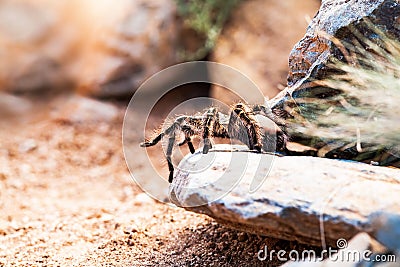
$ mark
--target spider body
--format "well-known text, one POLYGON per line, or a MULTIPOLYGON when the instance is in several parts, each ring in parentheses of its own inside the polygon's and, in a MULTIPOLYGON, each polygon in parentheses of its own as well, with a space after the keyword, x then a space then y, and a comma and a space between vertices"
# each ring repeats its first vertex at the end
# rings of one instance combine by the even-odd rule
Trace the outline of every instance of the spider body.
POLYGON ((286 146, 286 136, 283 131, 279 130, 275 133, 269 134, 263 133, 259 122, 256 118, 256 115, 264 116, 274 121, 280 122, 270 109, 263 105, 256 105, 252 106, 242 103, 234 105, 229 116, 218 111, 217 107, 212 107, 205 111, 202 115, 194 116, 179 116, 164 130, 159 133, 151 140, 141 143, 140 146, 145 147, 154 146, 167 136, 168 142, 166 152, 166 157, 169 170, 169 182, 172 183, 174 170, 171 157, 177 138, 184 136, 183 140, 176 145, 181 146, 187 144, 191 153, 196 152, 191 139, 195 136, 201 137, 203 144, 202 154, 207 154, 212 147, 212 138, 227 138, 241 141, 248 146, 251 151, 260 152, 270 145, 271 142, 276 144, 276 150, 284 150, 286 146))

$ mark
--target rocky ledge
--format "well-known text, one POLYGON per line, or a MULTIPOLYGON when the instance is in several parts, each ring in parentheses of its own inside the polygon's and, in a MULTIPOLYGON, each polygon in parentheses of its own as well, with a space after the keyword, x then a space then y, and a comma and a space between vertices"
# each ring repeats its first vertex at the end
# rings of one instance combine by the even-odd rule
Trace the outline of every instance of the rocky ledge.
POLYGON ((209 215, 221 223, 237 229, 266 236, 297 241, 308 244, 319 245, 325 242, 329 245, 336 245, 336 241, 341 238, 349 239, 360 232, 366 232, 379 240, 379 232, 382 228, 382 216, 390 215, 396 217, 400 216, 400 205, 396 200, 400 194, 400 170, 353 162, 311 157, 282 157, 270 154, 261 154, 249 152, 242 146, 218 145, 206 155, 197 152, 184 158, 180 163, 173 182, 170 187, 170 197, 172 202, 188 210, 209 215))

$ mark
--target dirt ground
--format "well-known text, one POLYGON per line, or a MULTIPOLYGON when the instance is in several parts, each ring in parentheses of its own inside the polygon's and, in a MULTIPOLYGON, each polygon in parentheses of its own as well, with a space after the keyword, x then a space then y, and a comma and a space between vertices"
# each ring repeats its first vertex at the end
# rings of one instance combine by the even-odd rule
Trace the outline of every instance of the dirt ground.
MULTIPOLYGON (((125 109, 124 105, 118 104, 118 119, 106 122, 96 121, 73 122, 55 117, 42 116, 1 122, 0 139, 0 266, 268 266, 275 266, 283 263, 275 259, 269 262, 257 260, 257 252, 266 246, 270 249, 296 249, 300 251, 309 247, 295 243, 244 233, 222 226, 209 217, 189 212, 180 208, 156 202, 141 191, 131 178, 124 160, 121 138, 122 121, 125 109)), ((143 169, 141 162, 147 157, 144 153, 138 156, 137 171, 145 174, 149 170, 143 169)))

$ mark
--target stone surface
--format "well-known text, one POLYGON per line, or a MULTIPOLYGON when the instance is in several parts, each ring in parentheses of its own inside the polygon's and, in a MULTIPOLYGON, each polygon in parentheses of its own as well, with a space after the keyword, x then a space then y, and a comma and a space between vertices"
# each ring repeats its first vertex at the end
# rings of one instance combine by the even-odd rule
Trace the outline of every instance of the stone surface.
POLYGON ((9 0, 0 1, 0 53, 1 57, 0 68, 0 90, 6 90, 14 92, 33 92, 50 88, 59 88, 65 86, 70 80, 69 72, 66 67, 71 61, 70 53, 71 53, 77 40, 74 31, 74 25, 68 17, 66 13, 68 5, 68 1, 52 1, 40 0, 36 1, 24 0, 15 1, 9 0))
MULTIPOLYGON (((306 267, 310 266, 317 267, 336 267, 334 266, 347 267, 371 266, 382 267, 393 267, 398 266, 398 261, 384 261, 380 262, 375 260, 376 253, 369 255, 368 256, 369 252, 375 252, 373 248, 374 241, 368 234, 364 233, 359 233, 348 242, 344 243, 345 247, 339 250, 323 261, 313 258, 302 261, 290 261, 281 266, 284 267, 306 267), (363 259, 363 257, 370 257, 367 259, 363 259), (367 252, 367 255, 364 253, 367 252)), ((398 256, 392 253, 388 253, 384 255, 383 254, 384 258, 379 258, 380 259, 386 259, 387 255, 398 256)), ((382 254, 378 255, 381 257, 382 254)))
MULTIPOLYGON (((144 80, 166 67, 178 63, 177 50, 178 32, 175 9, 174 0, 142 0, 136 1, 127 0, 119 2, 118 9, 112 18, 101 24, 93 27, 86 43, 78 70, 80 74, 78 83, 81 91, 98 97, 127 96, 131 95, 144 80)), ((115 6, 114 1, 108 1, 111 7, 115 6)), ((109 16, 109 11, 105 10, 104 17, 109 16)))
MULTIPOLYGON (((308 244, 320 245, 323 240, 328 244, 335 245, 337 239, 344 238, 348 240, 359 232, 366 232, 376 237, 379 227, 375 227, 373 222, 378 215, 384 212, 399 216, 400 206, 397 200, 400 193, 400 170, 373 166, 366 164, 319 158, 305 157, 283 157, 247 152, 229 152, 232 147, 225 145, 217 145, 218 152, 210 152, 205 156, 198 153, 187 156, 180 164, 173 183, 170 187, 170 195, 172 202, 189 210, 207 214, 222 223, 245 231, 278 238, 297 241, 308 244), (256 192, 250 193, 250 188, 255 176, 259 183, 264 174, 269 175, 256 192)), ((239 146, 234 149, 245 150, 247 148, 239 146)))
POLYGON ((378 229, 376 233, 376 237, 378 241, 392 251, 400 254, 400 216, 391 214, 380 214, 372 219, 372 223, 373 221, 374 228, 378 229))
MULTIPOLYGON (((282 1, 278 0, 253 0, 249 1, 244 1, 235 8, 231 15, 231 19, 226 25, 215 47, 210 59, 217 62, 223 63, 238 69, 245 74, 257 84, 265 95, 271 97, 277 93, 279 85, 285 85, 288 71, 288 55, 293 46, 303 35, 307 27, 307 22, 306 17, 313 17, 317 12, 320 2, 316 0, 307 0, 303 1, 289 0, 282 1)), ((235 99, 235 95, 227 95, 226 90, 220 87, 213 86, 213 97, 224 100, 228 104, 235 99)))
POLYGON ((21 97, 15 96, 11 94, 0 92, 0 119, 3 120, 7 118, 8 117, 22 117, 27 113, 31 112, 33 105, 30 101, 21 97))
POLYGON ((110 122, 114 121, 118 118, 119 112, 118 108, 112 104, 89 98, 76 95, 73 95, 69 97, 64 97, 59 99, 55 99, 52 104, 54 107, 51 113, 51 117, 55 120, 71 123, 77 123, 100 122, 110 122))
POLYGON ((323 261, 312 258, 308 258, 301 261, 290 261, 281 266, 284 267, 304 267, 308 266, 321 267, 332 267, 336 266, 347 267, 372 266, 381 267, 394 267, 399 265, 399 254, 394 251, 389 251, 384 249, 380 251, 375 240, 374 240, 366 233, 359 233, 349 241, 344 241, 344 247, 340 249, 323 261))
POLYGON ((393 88, 387 80, 393 79, 395 85, 398 75, 386 70, 391 68, 398 69, 397 63, 390 65, 376 55, 384 54, 368 42, 377 44, 385 51, 389 38, 400 40, 400 3, 396 0, 365 0, 333 1, 322 1, 322 5, 318 13, 311 23, 303 39, 296 44, 289 57, 290 71, 288 77, 288 87, 268 102, 274 114, 285 121, 280 125, 293 141, 316 148, 319 157, 350 159, 379 165, 400 167, 398 141, 391 137, 391 133, 397 133, 398 117, 391 115, 397 113, 389 105, 398 95, 389 95, 389 91, 393 88), (349 73, 344 79, 330 76, 339 73, 338 68, 333 62, 347 62, 346 53, 356 57, 360 64, 350 64, 345 66, 357 67, 360 72, 349 73), (353 46, 361 52, 343 52, 353 46), (328 85, 322 83, 330 78, 333 82, 328 85), (379 110, 379 115, 374 114, 374 109, 379 110), (389 37, 382 35, 379 31, 386 33, 389 37), (377 63, 370 67, 368 62, 377 63), (361 80, 365 82, 357 84, 357 80, 361 80), (382 77, 382 82, 375 77, 382 77), (370 97, 361 96, 368 93, 370 97), (368 79, 368 72, 372 78, 368 79))
POLYGON ((120 0, 117 5, 113 0, 98 1, 62 0, 57 1, 41 0, 5 0, 0 2, 0 54, 2 59, 0 63, 0 90, 22 93, 61 89, 65 88, 70 90, 77 87, 83 93, 101 97, 131 95, 141 82, 158 71, 177 62, 177 40, 178 30, 173 0, 154 0, 148 1, 120 0))
POLYGON ((297 83, 306 83, 301 79, 306 79, 310 76, 311 79, 322 79, 329 71, 325 65, 332 57, 342 59, 343 56, 330 40, 327 39, 328 36, 334 36, 340 41, 348 41, 352 36, 352 28, 358 29, 366 37, 370 39, 374 39, 374 33, 366 29, 365 21, 368 20, 374 25, 381 27, 387 32, 400 39, 400 23, 399 19, 400 13, 400 6, 398 0, 350 0, 346 1, 324 0, 318 13, 310 24, 304 37, 295 46, 292 50, 289 57, 289 68, 288 83, 289 87, 293 87, 297 83))

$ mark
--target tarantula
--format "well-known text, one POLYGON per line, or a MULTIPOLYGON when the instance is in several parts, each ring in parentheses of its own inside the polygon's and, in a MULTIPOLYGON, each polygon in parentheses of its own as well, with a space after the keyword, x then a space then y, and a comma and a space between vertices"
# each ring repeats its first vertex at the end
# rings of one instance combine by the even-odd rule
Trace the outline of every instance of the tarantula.
POLYGON ((263 105, 256 105, 252 106, 242 103, 235 104, 229 116, 222 113, 215 107, 209 108, 204 114, 197 116, 180 116, 175 119, 173 123, 153 139, 140 144, 141 147, 147 147, 154 146, 165 137, 169 138, 166 153, 166 157, 169 170, 169 182, 171 183, 173 179, 174 168, 171 159, 172 152, 178 138, 182 135, 184 139, 176 145, 180 146, 187 145, 191 153, 196 152, 191 138, 198 135, 202 138, 204 145, 202 149, 202 154, 207 154, 212 147, 211 140, 212 137, 221 138, 226 138, 239 140, 248 146, 250 150, 260 153, 268 146, 268 142, 276 142, 276 151, 283 150, 286 148, 286 136, 281 129, 272 135, 262 132, 259 122, 255 118, 256 115, 261 115, 270 119, 282 128, 284 124, 283 120, 273 113, 271 109, 263 105), (276 140, 270 140, 276 137, 276 140))

